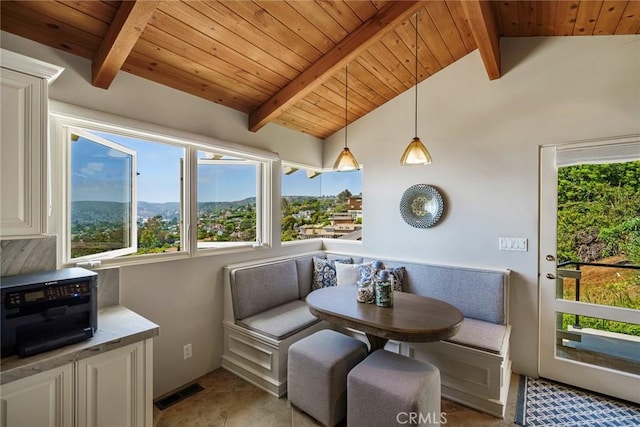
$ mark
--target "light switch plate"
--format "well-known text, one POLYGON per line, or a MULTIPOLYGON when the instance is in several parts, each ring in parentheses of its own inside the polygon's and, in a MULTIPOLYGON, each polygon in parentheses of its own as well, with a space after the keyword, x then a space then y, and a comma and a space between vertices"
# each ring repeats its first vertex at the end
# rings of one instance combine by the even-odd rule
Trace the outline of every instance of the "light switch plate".
POLYGON ((528 251, 528 238, 506 237, 499 237, 499 250, 510 251, 528 251))

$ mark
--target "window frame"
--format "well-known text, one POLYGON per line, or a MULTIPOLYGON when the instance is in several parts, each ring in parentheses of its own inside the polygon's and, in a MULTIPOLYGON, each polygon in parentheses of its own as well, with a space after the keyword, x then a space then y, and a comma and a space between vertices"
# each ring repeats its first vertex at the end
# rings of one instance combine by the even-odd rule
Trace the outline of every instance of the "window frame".
MULTIPOLYGON (((253 242, 221 242, 207 246, 199 247, 199 243, 197 237, 197 226, 198 218, 194 219, 195 251, 199 253, 205 252, 226 251, 242 248, 251 247, 255 248, 267 245, 270 239, 266 239, 264 226, 265 220, 265 212, 259 214, 259 210, 264 211, 262 204, 263 198, 262 193, 265 170, 264 163, 254 159, 242 158, 239 162, 238 160, 214 159, 203 159, 197 158, 195 165, 195 180, 196 184, 195 201, 195 211, 197 216, 197 204, 199 203, 197 189, 197 177, 198 171, 197 167, 202 164, 221 165, 254 165, 256 173, 256 181, 255 186, 256 196, 256 240, 253 242)), ((211 151, 211 149, 205 150, 200 149, 196 151, 211 151)))
MULTIPOLYGON (((325 242, 334 242, 338 245, 362 245, 364 240, 345 240, 323 237, 317 237, 306 239, 300 239, 288 241, 282 241, 282 208, 278 212, 278 223, 280 224, 279 233, 279 237, 282 246, 292 246, 304 244, 313 241, 325 242)), ((283 159, 281 162, 280 178, 285 174, 285 169, 289 167, 293 168, 297 171, 307 170, 319 173, 320 175, 318 178, 322 179, 322 174, 327 173, 334 173, 347 174, 353 172, 351 171, 340 172, 330 168, 326 168, 316 167, 300 163, 292 162, 283 159)), ((282 190, 282 186, 281 184, 280 189, 279 199, 283 198, 282 190)), ((362 163, 360 166, 360 172, 364 169, 362 163)))
POLYGON ((48 192, 49 196, 49 231, 57 236, 58 247, 57 254, 59 266, 65 267, 79 265, 92 268, 102 265, 133 265, 217 254, 255 250, 268 245, 273 241, 272 212, 272 174, 274 162, 279 162, 278 154, 262 149, 242 145, 151 123, 100 112, 52 100, 50 104, 50 123, 51 147, 48 154, 47 169, 50 175, 48 192), (127 257, 122 256, 99 259, 95 256, 70 259, 70 211, 67 205, 70 201, 68 177, 70 170, 70 144, 65 138, 68 127, 108 133, 185 148, 184 167, 182 171, 181 200, 182 217, 181 226, 181 252, 144 254, 127 257), (256 242, 220 248, 197 248, 197 151, 210 151, 260 163, 257 173, 256 194, 256 242))
POLYGON ((138 246, 137 235, 137 181, 136 177, 137 167, 137 152, 133 150, 112 141, 107 140, 84 129, 73 126, 64 126, 68 165, 65 169, 65 206, 67 214, 63 219, 66 223, 64 228, 66 231, 64 236, 66 249, 64 256, 71 263, 75 263, 93 260, 101 260, 119 257, 134 254, 137 250, 138 246), (131 233, 129 246, 125 248, 73 258, 70 253, 72 244, 71 223, 71 207, 73 202, 70 196, 72 188, 72 177, 71 166, 72 146, 73 134, 98 144, 118 151, 123 152, 132 157, 131 180, 130 197, 131 195, 131 206, 129 210, 129 214, 131 219, 130 223, 129 232, 131 233))

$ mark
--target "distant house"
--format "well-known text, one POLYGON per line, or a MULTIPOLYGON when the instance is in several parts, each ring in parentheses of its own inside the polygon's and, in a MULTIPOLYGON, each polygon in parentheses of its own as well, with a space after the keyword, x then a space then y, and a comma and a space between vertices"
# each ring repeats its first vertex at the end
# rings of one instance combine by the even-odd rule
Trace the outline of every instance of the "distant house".
POLYGON ((347 211, 353 219, 362 219, 362 196, 350 196, 347 201, 347 211))
POLYGON ((347 208, 350 212, 352 210, 361 211, 362 209, 362 196, 352 196, 348 198, 347 203, 347 208))
POLYGON ((361 230, 363 224, 355 224, 355 216, 348 212, 346 213, 334 213, 332 217, 330 218, 331 224, 325 226, 317 225, 303 225, 298 228, 299 238, 303 239, 316 238, 335 238, 354 240, 361 240, 361 233, 354 233, 361 230))

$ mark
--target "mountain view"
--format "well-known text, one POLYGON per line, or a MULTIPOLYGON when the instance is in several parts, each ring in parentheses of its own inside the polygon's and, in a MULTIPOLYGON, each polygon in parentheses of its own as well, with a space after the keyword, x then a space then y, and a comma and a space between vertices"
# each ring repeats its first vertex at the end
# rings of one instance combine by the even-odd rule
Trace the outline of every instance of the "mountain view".
MULTIPOLYGON (((93 201, 72 201, 71 226, 72 235, 71 250, 73 258, 129 247, 129 231, 126 226, 128 215, 128 204, 119 202, 93 201)), ((251 197, 240 200, 225 202, 198 202, 197 218, 197 238, 199 243, 234 242, 250 242, 256 239, 256 197, 251 197)), ((140 201, 137 206, 137 232, 138 248, 136 254, 174 252, 182 250, 180 238, 181 220, 180 204, 176 202, 155 203, 140 201)), ((329 225, 333 215, 348 212, 347 203, 351 194, 350 190, 345 190, 336 196, 285 196, 282 200, 282 241, 301 239, 300 226, 312 226, 323 227, 329 225)), ((356 219, 355 223, 362 224, 361 219, 356 219)))
MULTIPOLYGON (((78 257, 127 247, 129 240, 124 224, 128 214, 128 204, 117 202, 93 201, 77 201, 72 203, 71 225, 72 235, 72 257, 78 257)), ((228 202, 198 202, 198 239, 206 241, 252 241, 255 237, 255 197, 228 202)), ((180 251, 180 234, 181 220, 180 203, 175 202, 155 203, 140 201, 137 206, 138 246, 137 254, 180 251)))

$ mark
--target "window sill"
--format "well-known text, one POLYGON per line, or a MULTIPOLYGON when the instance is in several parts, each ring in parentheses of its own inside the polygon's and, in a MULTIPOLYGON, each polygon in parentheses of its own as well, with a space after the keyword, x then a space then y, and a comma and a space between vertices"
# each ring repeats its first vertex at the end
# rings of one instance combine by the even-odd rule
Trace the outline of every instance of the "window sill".
MULTIPOLYGON (((269 244, 264 244, 259 247, 255 247, 251 244, 244 243, 240 243, 236 245, 205 248, 200 248, 193 254, 186 252, 163 254, 128 256, 107 259, 93 260, 100 262, 100 265, 90 269, 97 271, 104 269, 174 261, 187 259, 247 252, 263 250, 272 248, 269 244)), ((315 238, 313 239, 308 239, 284 242, 280 243, 282 247, 288 247, 303 246, 317 244, 321 244, 323 250, 330 250, 341 247, 358 246, 362 246, 362 241, 315 238)), ((66 262, 61 267, 72 267, 76 266, 77 262, 66 262)))
POLYGON ((269 249, 272 247, 268 244, 264 243, 260 246, 254 246, 250 243, 244 243, 236 245, 205 248, 199 248, 193 256, 194 257, 198 257, 220 255, 234 253, 240 253, 244 252, 257 251, 265 249, 269 249))
POLYGON ((329 239, 322 239, 322 245, 323 249, 327 250, 331 250, 332 248, 349 247, 358 246, 362 246, 363 242, 360 240, 351 240, 329 239))
MULTIPOLYGON (((186 252, 182 252, 180 253, 162 254, 127 256, 123 256, 114 258, 102 259, 96 259, 91 261, 98 261, 100 265, 90 269, 97 271, 110 268, 127 266, 132 265, 149 264, 168 261, 172 261, 190 258, 190 254, 186 252)), ((91 262, 89 259, 75 262, 68 262, 63 264, 62 267, 75 267, 78 263, 87 262, 91 262)))
MULTIPOLYGON (((254 247, 250 244, 244 244, 236 246, 200 249, 194 254, 186 252, 166 254, 141 255, 130 257, 124 256, 115 258, 103 259, 97 259, 92 261, 99 261, 100 265, 94 268, 86 267, 96 271, 103 269, 149 264, 174 261, 195 258, 245 252, 256 251, 263 249, 269 249, 270 245, 264 244, 259 247, 254 247)), ((92 262, 84 259, 83 261, 63 263, 62 267, 75 267, 80 262, 92 262)))

